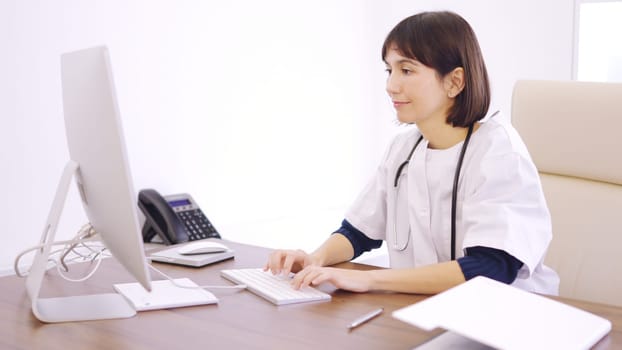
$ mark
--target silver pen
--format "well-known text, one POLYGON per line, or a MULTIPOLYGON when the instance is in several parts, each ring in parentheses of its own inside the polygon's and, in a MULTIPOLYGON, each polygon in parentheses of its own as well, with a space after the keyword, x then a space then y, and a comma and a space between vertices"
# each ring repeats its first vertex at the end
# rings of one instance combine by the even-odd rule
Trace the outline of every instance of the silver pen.
POLYGON ((384 309, 383 308, 379 308, 364 315, 358 318, 348 325, 348 329, 351 330, 378 316, 382 313, 384 309))

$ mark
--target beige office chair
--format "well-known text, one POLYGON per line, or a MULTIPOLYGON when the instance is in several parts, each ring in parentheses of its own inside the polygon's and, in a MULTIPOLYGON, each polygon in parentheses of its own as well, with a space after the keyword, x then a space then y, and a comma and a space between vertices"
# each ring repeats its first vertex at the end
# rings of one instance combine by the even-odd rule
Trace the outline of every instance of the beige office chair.
POLYGON ((515 85, 512 102, 512 122, 525 142, 540 174, 546 198, 552 217, 553 239, 544 263, 556 270, 560 277, 560 296, 622 306, 622 84, 567 81, 518 81, 515 85))

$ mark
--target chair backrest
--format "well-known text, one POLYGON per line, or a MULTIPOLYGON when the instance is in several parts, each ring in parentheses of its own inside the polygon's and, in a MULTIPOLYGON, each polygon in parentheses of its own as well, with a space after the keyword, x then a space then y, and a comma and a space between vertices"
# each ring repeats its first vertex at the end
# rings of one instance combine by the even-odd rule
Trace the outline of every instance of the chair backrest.
POLYGON ((512 122, 522 137, 539 171, 552 219, 553 239, 544 263, 558 272, 560 278, 560 296, 622 306, 622 84, 567 81, 524 81, 515 83, 512 101, 512 122))

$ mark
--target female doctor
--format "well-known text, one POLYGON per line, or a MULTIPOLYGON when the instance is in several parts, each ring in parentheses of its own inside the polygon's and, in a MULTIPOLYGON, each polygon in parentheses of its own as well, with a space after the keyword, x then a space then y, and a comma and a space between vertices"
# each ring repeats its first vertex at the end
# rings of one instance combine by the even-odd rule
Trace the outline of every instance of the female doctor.
POLYGON ((552 236, 550 219, 536 169, 520 137, 512 127, 486 115, 490 101, 490 90, 486 67, 474 31, 463 18, 452 12, 425 12, 404 19, 388 35, 381 50, 388 74, 386 89, 401 123, 415 124, 417 128, 398 135, 392 142, 374 176, 346 213, 342 226, 311 254, 298 250, 277 250, 271 253, 264 269, 276 274, 296 272, 292 283, 295 288, 328 282, 341 289, 359 292, 378 290, 424 294, 438 293, 477 276, 484 276, 531 291, 548 294, 558 294, 558 276, 542 263, 552 236), (383 239, 387 243, 391 268, 366 271, 334 268, 328 266, 353 259, 364 252, 381 246, 383 239))

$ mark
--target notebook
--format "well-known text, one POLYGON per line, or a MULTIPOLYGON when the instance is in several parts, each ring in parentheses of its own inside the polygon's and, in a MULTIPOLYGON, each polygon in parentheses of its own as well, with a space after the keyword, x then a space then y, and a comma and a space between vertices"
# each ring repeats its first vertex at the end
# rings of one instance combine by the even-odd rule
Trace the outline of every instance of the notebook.
POLYGON ((407 307, 394 311, 393 317, 426 330, 431 330, 439 327, 491 347, 506 349, 588 349, 611 331, 611 322, 601 317, 537 294, 531 293, 481 276, 472 279, 458 286, 407 307))
MULTIPOLYGON (((138 283, 134 283, 114 284, 113 286, 116 291, 124 296, 132 305, 136 311, 142 311, 171 308, 200 305, 217 303, 218 299, 213 294, 202 288, 186 288, 178 287, 168 280, 161 280, 157 281, 152 281, 152 291, 148 292, 138 283)), ((193 281, 187 278, 174 279, 177 284, 184 286, 198 287, 193 281)))

